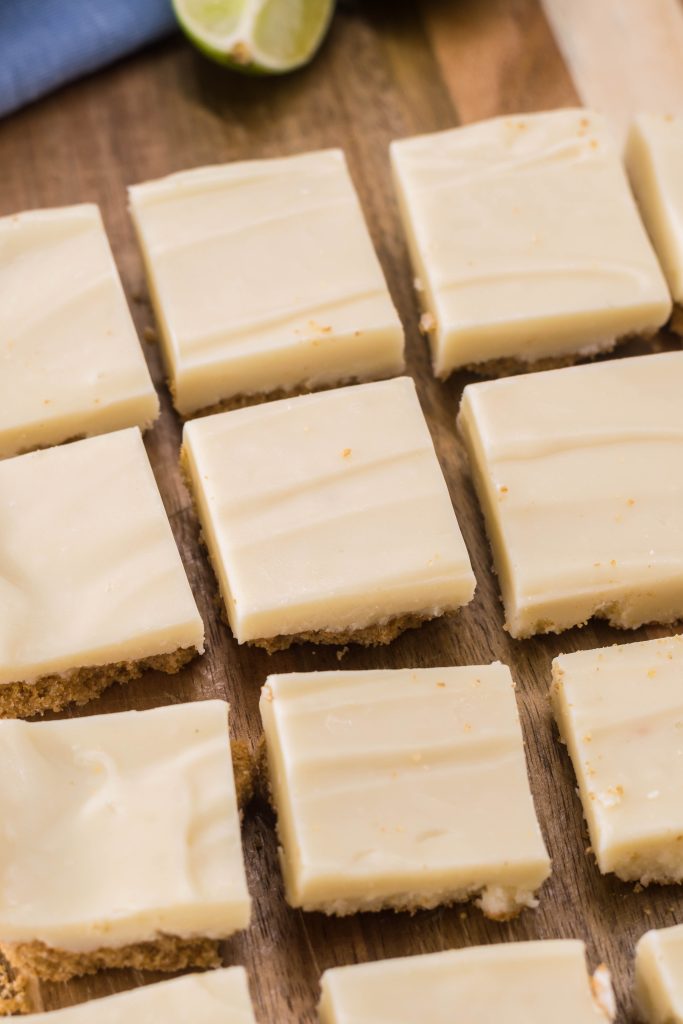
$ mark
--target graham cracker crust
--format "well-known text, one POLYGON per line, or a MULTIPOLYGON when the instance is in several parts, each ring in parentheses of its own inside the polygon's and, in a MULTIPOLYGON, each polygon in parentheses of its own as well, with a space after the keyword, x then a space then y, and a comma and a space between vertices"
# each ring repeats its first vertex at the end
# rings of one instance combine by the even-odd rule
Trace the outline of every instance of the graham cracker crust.
POLYGON ((360 629, 349 629, 336 632, 323 630, 311 631, 288 635, 279 635, 274 637, 246 641, 248 645, 265 649, 269 654, 287 649, 294 644, 307 643, 330 645, 344 645, 352 643, 367 647, 385 645, 390 643, 404 631, 421 626, 425 622, 447 615, 454 614, 454 612, 446 612, 441 615, 435 615, 416 613, 408 613, 393 617, 384 623, 366 626, 360 629))
MULTIPOLYGON (((585 357, 574 355, 561 356, 543 358, 533 361, 529 361, 508 357, 470 364, 458 369, 480 376, 494 378, 512 376, 563 368, 574 365, 579 361, 591 361, 595 356, 585 357)), ((600 354, 607 353, 613 351, 614 346, 601 350, 600 354)))
POLYGON ((472 364, 457 368, 480 376, 493 377, 511 376, 562 368, 592 361, 601 356, 609 355, 620 345, 637 337, 646 339, 652 335, 628 335, 615 340, 612 344, 601 347, 594 352, 588 353, 575 352, 560 356, 550 356, 531 361, 524 360, 513 357, 505 357, 472 364))
POLYGON ((25 977, 14 973, 7 962, 0 962, 0 1016, 28 1013, 31 1009, 28 991, 28 983, 25 977))
POLYGON ((50 674, 42 676, 33 682, 16 682, 0 685, 0 718, 25 718, 41 715, 48 711, 59 712, 69 704, 82 705, 96 698, 112 684, 129 682, 143 674, 147 670, 155 670, 175 674, 197 654, 196 647, 178 649, 173 652, 149 657, 130 662, 122 662, 78 668, 66 674, 50 674))
POLYGON ((108 968, 129 968, 144 970, 168 972, 194 968, 215 968, 221 965, 218 940, 203 938, 184 938, 172 935, 161 934, 155 940, 111 948, 103 947, 84 953, 73 952, 49 946, 39 941, 20 943, 4 943, 0 945, 0 950, 20 982, 28 976, 34 976, 42 980, 60 982, 108 968))
POLYGON ((324 914, 329 917, 343 918, 362 913, 379 913, 384 912, 405 913, 413 916, 419 912, 433 910, 437 908, 451 908, 455 906, 470 903, 478 908, 486 919, 500 923, 511 921, 520 916, 526 909, 533 908, 537 905, 531 894, 517 902, 511 894, 499 907, 494 901, 490 901, 488 895, 491 886, 476 886, 471 888, 453 889, 436 892, 414 893, 403 895, 381 897, 367 901, 354 899, 325 901, 305 904, 300 908, 307 913, 312 912, 324 914))
POLYGON ((15 453, 14 457, 39 451, 55 446, 55 444, 63 445, 70 444, 76 441, 84 440, 89 435, 83 434, 77 434, 68 437, 60 442, 49 442, 45 444, 37 444, 21 449, 15 453))
POLYGON ((229 411, 233 411, 278 400, 289 399, 306 395, 328 391, 341 387, 366 382, 370 379, 354 377, 346 377, 337 381, 313 386, 301 385, 288 389, 279 388, 270 391, 247 394, 237 394, 188 414, 180 414, 183 421, 229 411))
MULTIPOLYGON (((600 357, 612 353, 617 347, 630 341, 650 341, 658 333, 659 328, 640 332, 630 332, 616 338, 610 343, 595 347, 587 345, 585 350, 578 350, 562 355, 543 357, 533 360, 526 360, 512 356, 491 359, 479 362, 459 365, 438 376, 442 380, 446 380, 455 373, 464 371, 480 376, 493 378, 561 368, 583 363, 591 362, 600 357)), ((683 336, 683 306, 674 305, 673 313, 667 324, 661 326, 683 336)), ((421 334, 427 337, 436 329, 437 323, 430 312, 422 313, 419 330, 421 334), (431 319, 423 324, 425 316, 431 319)))
POLYGON ((254 754, 254 774, 255 794, 257 797, 270 805, 274 812, 275 810, 270 779, 267 747, 265 733, 261 732, 254 754))
MULTIPOLYGON (((616 338, 612 343, 599 347, 593 351, 578 351, 560 356, 550 356, 531 361, 510 357, 489 360, 479 363, 472 363, 456 368, 448 374, 464 370, 479 376, 494 377, 511 376, 560 368, 592 362, 601 357, 609 355, 617 348, 631 341, 650 341, 656 336, 657 330, 638 333, 630 333, 616 338)), ((675 308, 671 318, 666 326, 673 332, 683 335, 683 307, 679 306, 675 308)))
POLYGON ((241 740, 232 740, 231 745, 231 750, 238 808, 241 814, 253 798, 255 792, 258 767, 249 750, 247 743, 241 740))

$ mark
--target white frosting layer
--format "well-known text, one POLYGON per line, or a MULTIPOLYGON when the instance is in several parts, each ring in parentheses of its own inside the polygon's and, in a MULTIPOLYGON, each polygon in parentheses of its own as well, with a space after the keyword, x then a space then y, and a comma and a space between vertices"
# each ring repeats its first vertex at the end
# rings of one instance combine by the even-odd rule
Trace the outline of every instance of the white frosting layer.
POLYGON ((444 378, 458 366, 508 358, 528 361, 607 348, 619 337, 635 332, 649 332, 666 322, 672 307, 667 287, 637 212, 620 162, 613 149, 606 124, 600 116, 581 109, 499 118, 462 128, 392 143, 391 154, 400 207, 416 273, 423 288, 419 297, 435 321, 430 336, 435 374, 444 378))
POLYGON ((219 580, 231 628, 240 642, 308 631, 358 629, 407 613, 438 614, 470 602, 476 582, 412 379, 402 378, 393 381, 355 386, 198 419, 184 425, 184 449, 204 533, 219 580))
POLYGON ((602 872, 615 872, 624 880, 683 882, 683 672, 683 637, 668 638, 559 656, 553 663, 552 699, 556 718, 574 764, 585 816, 589 825, 592 849, 602 872))
POLYGON ((203 651, 203 628, 138 429, 130 429, 10 459, 0 462, 0 683, 31 680, 48 673, 64 673, 77 668, 138 659, 193 646, 203 651))
POLYGON ((522 738, 511 675, 508 668, 498 663, 489 666, 385 671, 311 673, 269 676, 259 703, 266 736, 272 791, 277 812, 288 903, 329 912, 380 908, 384 903, 414 907, 482 895, 485 912, 513 913, 533 900, 533 894, 550 873, 550 864, 538 826, 528 785, 522 738))
POLYGON ((472 471, 485 515, 506 612, 506 627, 514 637, 565 629, 599 615, 618 627, 632 628, 651 621, 674 622, 683 614, 683 352, 673 352, 551 371, 467 386, 457 423, 469 450, 472 471))
POLYGON ((662 265, 675 301, 683 304, 683 118, 660 115, 640 115, 631 128, 626 150, 626 163, 631 181, 644 221, 662 265))
POLYGON ((246 973, 243 967, 233 967, 189 975, 146 986, 49 1013, 37 1013, 22 1017, 24 1024, 161 1024, 222 1024, 255 1024, 246 973))
MULTIPOLYGON (((608 1007, 594 997, 586 968, 584 943, 572 940, 499 944, 331 969, 322 974, 321 1024, 414 1024, 417 1020, 429 1024, 451 1024, 458 1019, 473 1024, 570 1024, 603 1024, 613 1019, 608 1007)), ((605 1003, 609 1003, 610 989, 605 987, 605 1003)))
POLYGON ((242 858, 240 828, 227 727, 227 705, 221 701, 204 701, 151 710, 32 724, 16 720, 0 721, 0 942, 41 941, 55 948, 80 952, 153 940, 158 935, 225 937, 248 924, 250 904, 242 858))
POLYGON ((683 1024, 683 924, 671 927, 647 932, 638 942, 636 949, 635 993, 639 1019, 648 1024, 683 1024))
POLYGON ((332 150, 285 158, 200 168, 130 188, 130 205, 144 257, 177 408, 184 415, 239 394, 261 394, 278 389, 319 386, 354 378, 369 379, 394 375, 403 369, 403 331, 391 300, 341 151, 332 150))
POLYGON ((0 219, 0 459, 28 449, 56 444, 76 436, 103 433, 131 425, 148 426, 158 416, 158 400, 147 369, 97 207, 89 204, 67 208, 31 211, 0 219))

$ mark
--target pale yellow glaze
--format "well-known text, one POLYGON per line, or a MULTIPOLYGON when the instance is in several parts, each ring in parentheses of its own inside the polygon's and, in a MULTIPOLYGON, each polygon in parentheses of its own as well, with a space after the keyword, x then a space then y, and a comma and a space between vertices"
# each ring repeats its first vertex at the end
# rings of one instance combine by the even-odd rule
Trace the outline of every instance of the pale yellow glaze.
POLYGON ((65 673, 83 667, 130 661, 192 647, 203 650, 203 624, 191 592, 138 428, 129 429, 10 459, 0 462, 0 684, 31 680, 49 673, 65 673))
POLYGON ((147 427, 158 417, 158 401, 129 312, 98 208, 90 203, 74 207, 26 212, 0 219, 0 458, 38 447, 57 444, 74 437, 102 433, 133 425, 147 427))
POLYGON ((524 906, 535 905, 535 893, 550 873, 550 864, 536 818, 528 783, 520 725, 509 668, 497 663, 488 666, 356 672, 329 672, 269 676, 259 701, 267 744, 272 792, 277 813, 287 899, 290 904, 337 914, 389 906, 412 909, 476 897, 489 916, 513 915, 524 906))
POLYGON ((130 188, 130 202, 161 332, 164 352, 178 410, 185 415, 239 395, 262 395, 279 389, 314 388, 346 380, 393 376, 403 370, 403 335, 341 151, 333 150, 292 157, 200 168, 130 188))
POLYGON ((363 628, 408 613, 437 615, 470 602, 476 582, 412 379, 401 379, 355 386, 198 419, 184 425, 184 450, 205 537, 220 584, 231 628, 239 642, 318 630, 336 632, 363 628))
POLYGON ((672 352, 546 372, 467 386, 457 422, 469 452, 471 468, 485 515, 506 613, 506 627, 515 638, 548 631, 558 632, 599 615, 618 627, 631 628, 647 622, 675 622, 683 614, 683 352, 672 352))
POLYGON ((615 872, 621 879, 647 882, 683 882, 683 685, 683 637, 675 637, 562 655, 553 662, 552 702, 561 733, 572 757, 594 853, 601 872, 615 872))
POLYGON ((638 214, 603 118, 590 112, 579 109, 499 118, 450 131, 394 142, 390 150, 399 202, 423 304, 435 322, 428 321, 435 374, 443 378, 459 366, 508 358, 529 363, 541 358, 588 354, 608 347, 625 334, 651 332, 666 321, 672 309, 667 287, 638 214))
POLYGON ((255 1024, 245 969, 241 967, 230 967, 146 985, 131 990, 48 1013, 35 1013, 21 1018, 23 1024, 161 1024, 232 1024, 255 1024))
POLYGON ((635 982, 635 993, 639 1019, 648 1024, 683 1024, 683 924, 672 927, 650 931, 642 936, 636 947, 635 982))
POLYGON ((613 1019, 613 999, 608 975, 603 968, 597 982, 589 977, 586 967, 584 943, 572 939, 492 945, 331 969, 322 974, 321 1024, 451 1024, 561 1024, 605 1024, 613 1019))
POLYGON ((641 115, 635 120, 629 135, 626 151, 626 165, 640 210, 666 276, 674 301, 683 304, 683 118, 663 115, 641 115))
POLYGON ((250 905, 242 857, 240 829, 228 733, 228 706, 216 700, 153 709, 34 724, 13 720, 0 721, 0 942, 41 941, 55 948, 79 952, 154 940, 158 934, 222 938, 248 925, 250 905))

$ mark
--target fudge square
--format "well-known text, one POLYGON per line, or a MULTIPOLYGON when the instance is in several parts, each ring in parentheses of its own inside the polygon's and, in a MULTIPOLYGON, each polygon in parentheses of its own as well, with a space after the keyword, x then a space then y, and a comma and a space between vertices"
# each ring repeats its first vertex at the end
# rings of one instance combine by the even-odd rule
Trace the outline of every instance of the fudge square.
POLYGON ((153 709, 39 723, 0 721, 0 818, 3 836, 0 852, 0 949, 16 972, 59 981, 107 967, 166 970, 219 965, 218 941, 248 925, 250 909, 242 856, 240 829, 228 734, 228 706, 223 701, 213 700, 153 709))
POLYGON ((389 377, 403 371, 403 331, 383 277, 342 152, 333 150, 290 157, 200 168, 130 188, 130 208, 142 250, 176 408, 183 416, 214 406, 232 407, 303 390, 312 390, 345 381, 389 377))
POLYGON ((457 423, 469 453, 472 474, 486 521, 505 609, 507 629, 513 637, 560 631, 599 616, 617 627, 634 628, 646 622, 673 623, 683 614, 683 352, 674 352, 561 369, 466 386, 457 423))
POLYGON ((683 1024, 683 924, 671 927, 649 931, 642 936, 636 947, 635 976, 635 995, 639 1018, 647 1024, 683 1024))
POLYGON ((389 642, 403 629, 461 607, 472 599, 476 582, 434 448, 411 378, 401 378, 310 395, 202 418, 185 424, 182 461, 193 491, 204 536, 219 582, 230 626, 237 640, 276 650, 297 641, 375 644, 389 642))
POLYGON ((243 967, 231 967, 194 974, 156 983, 52 1012, 31 1014, 21 1017, 22 1024, 129 1024, 162 1021, 166 1024, 186 1024, 191 1021, 195 1024, 255 1024, 246 972, 243 967))
POLYGON ((639 115, 632 126, 627 143, 625 159, 632 186, 644 221, 667 279, 674 301, 679 309, 683 302, 683 118, 664 115, 639 115))
POLYGON ((134 425, 149 427, 159 414, 158 400, 141 350, 97 205, 87 204, 72 207, 25 212, 0 219, 0 458, 86 435, 98 434, 134 425))
POLYGON ((615 1005, 608 971, 602 964, 591 978, 587 972, 584 943, 576 940, 549 940, 498 944, 329 969, 321 977, 322 996, 319 1007, 321 1024, 414 1024, 417 1020, 430 1024, 452 1024, 456 1021, 477 1024, 570 1024, 606 1024, 615 1018, 615 1005))
POLYGON ((572 759, 591 840, 591 846, 601 872, 614 872, 621 880, 663 884, 683 882, 683 642, 682 636, 563 655, 553 661, 552 704, 560 732, 572 759))
POLYGON ((529 788, 521 731, 510 670, 497 662, 488 666, 275 675, 269 677, 260 698, 272 797, 277 815, 286 898, 292 906, 339 915, 390 908, 412 911, 475 898, 487 917, 504 920, 537 903, 535 893, 550 873, 550 863, 538 825, 529 788))
POLYGON ((399 205, 425 314, 422 323, 430 339, 435 374, 443 378, 462 365, 486 372, 508 372, 541 361, 566 362, 610 348, 625 335, 649 335, 667 321, 672 308, 667 286, 641 222, 622 167, 602 117, 585 110, 571 109, 526 116, 503 117, 448 131, 394 142, 390 150, 399 205))
POLYGON ((203 626, 169 524, 138 428, 120 431, 0 461, 0 717, 25 717, 90 700, 113 682, 130 680, 149 667, 172 673, 203 649, 203 626))

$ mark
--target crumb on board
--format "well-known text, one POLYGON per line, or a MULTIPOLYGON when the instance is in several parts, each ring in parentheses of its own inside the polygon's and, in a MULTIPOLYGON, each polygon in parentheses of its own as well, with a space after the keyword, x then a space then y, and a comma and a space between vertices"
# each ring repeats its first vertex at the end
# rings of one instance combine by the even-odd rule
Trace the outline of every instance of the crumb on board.
POLYGON ((426 312, 421 315, 419 322, 419 329, 422 334, 426 335, 435 331, 437 324, 435 317, 431 312, 426 312))

